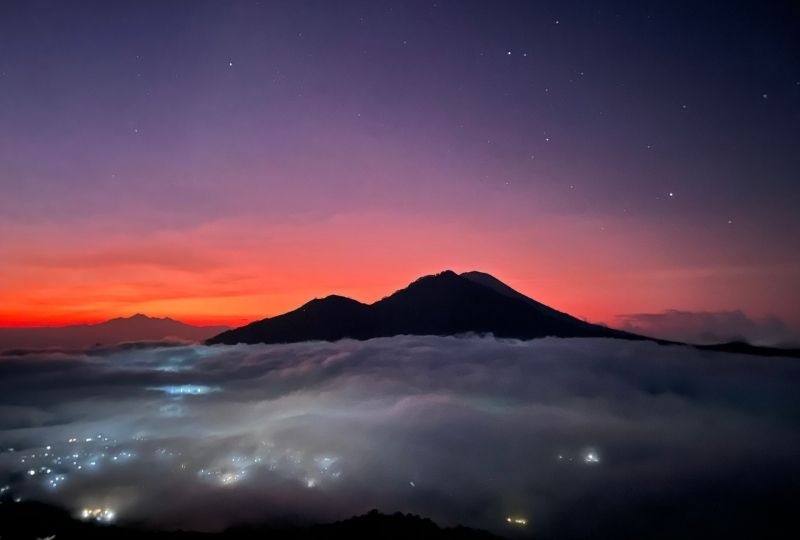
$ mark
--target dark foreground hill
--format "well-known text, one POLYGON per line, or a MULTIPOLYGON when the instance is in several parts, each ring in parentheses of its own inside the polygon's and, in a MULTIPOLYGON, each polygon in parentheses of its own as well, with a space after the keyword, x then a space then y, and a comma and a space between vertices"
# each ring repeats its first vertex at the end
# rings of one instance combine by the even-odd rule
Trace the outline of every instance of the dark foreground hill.
POLYGON ((563 337, 605 337, 629 339, 647 339, 637 335, 586 322, 551 308, 521 294, 490 275, 478 272, 469 272, 459 275, 449 270, 438 274, 423 277, 391 295, 372 304, 366 304, 341 296, 332 296, 313 300, 289 313, 255 322, 220 334, 208 340, 208 344, 263 343, 285 343, 312 340, 366 339, 406 334, 417 335, 456 335, 469 333, 492 334, 498 337, 528 339, 550 336, 563 337))
POLYGON ((157 531, 137 528, 95 524, 74 519, 64 510, 36 502, 11 503, 0 504, 0 537, 4 540, 34 540, 50 538, 54 540, 271 540, 375 539, 396 540, 414 539, 427 540, 491 540, 501 538, 484 531, 463 527, 441 528, 431 520, 414 515, 397 513, 390 515, 382 514, 375 510, 365 514, 334 523, 300 527, 259 527, 235 528, 217 533, 208 533, 184 531, 157 531))

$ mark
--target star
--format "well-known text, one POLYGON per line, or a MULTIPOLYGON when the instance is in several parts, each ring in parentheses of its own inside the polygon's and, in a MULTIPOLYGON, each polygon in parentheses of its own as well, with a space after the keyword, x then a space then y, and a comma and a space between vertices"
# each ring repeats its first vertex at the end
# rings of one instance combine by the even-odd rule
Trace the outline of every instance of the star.
POLYGON ((763 93, 761 97, 766 100, 767 98, 768 100, 768 95, 767 93, 763 93))
POLYGON ((233 66, 233 62, 231 61, 229 61, 228 64, 229 67, 232 67, 233 66))
POLYGON ((505 53, 509 56, 512 54, 512 50, 511 52, 510 50, 505 53))
POLYGON ((669 192, 669 197, 674 197, 674 193, 673 192, 669 192))

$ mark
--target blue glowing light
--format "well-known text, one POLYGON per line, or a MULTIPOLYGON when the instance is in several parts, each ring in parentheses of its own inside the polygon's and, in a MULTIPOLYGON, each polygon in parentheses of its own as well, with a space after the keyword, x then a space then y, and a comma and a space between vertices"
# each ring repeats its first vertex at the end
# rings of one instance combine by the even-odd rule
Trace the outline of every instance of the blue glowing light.
POLYGON ((187 385, 169 385, 149 388, 152 390, 160 391, 168 395, 174 395, 178 396, 187 395, 201 395, 219 391, 220 387, 215 387, 202 385, 185 384, 187 385))

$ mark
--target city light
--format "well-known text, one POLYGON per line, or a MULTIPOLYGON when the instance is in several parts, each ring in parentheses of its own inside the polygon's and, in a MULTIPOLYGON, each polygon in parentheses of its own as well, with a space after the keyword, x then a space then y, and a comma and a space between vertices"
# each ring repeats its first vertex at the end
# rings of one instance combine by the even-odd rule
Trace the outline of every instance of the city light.
POLYGON ((94 521, 102 523, 110 523, 114 521, 115 517, 115 512, 108 508, 84 508, 79 515, 85 521, 94 521))
POLYGON ((600 462, 599 456, 594 450, 589 450, 584 454, 583 459, 585 463, 590 464, 596 464, 600 462))

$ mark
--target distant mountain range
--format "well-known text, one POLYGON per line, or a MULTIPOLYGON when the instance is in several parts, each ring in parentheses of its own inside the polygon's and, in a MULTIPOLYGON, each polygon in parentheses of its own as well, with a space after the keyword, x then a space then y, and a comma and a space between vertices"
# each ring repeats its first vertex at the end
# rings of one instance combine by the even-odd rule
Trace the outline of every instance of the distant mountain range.
POLYGON ((405 334, 420 335, 456 335, 469 333, 492 334, 497 337, 527 339, 550 336, 565 337, 603 337, 629 339, 648 339, 641 336, 586 322, 542 304, 520 293, 489 274, 478 272, 456 273, 450 270, 423 277, 391 295, 372 304, 365 304, 349 298, 334 295, 311 301, 291 312, 251 323, 245 326, 224 332, 208 340, 208 344, 263 343, 283 343, 316 340, 334 341, 344 338, 365 339, 405 334))
POLYGON ((129 317, 112 319, 101 323, 55 327, 36 327, 0 328, 0 351, 15 348, 46 348, 51 347, 82 348, 100 344, 104 345, 129 341, 158 340, 168 338, 175 338, 183 340, 202 341, 228 329, 224 326, 194 326, 169 318, 155 318, 140 314, 129 317))
POLYGON ((745 354, 772 357, 791 357, 800 358, 800 349, 796 348, 775 347, 752 345, 748 343, 739 341, 734 341, 725 343, 706 345, 694 345, 697 349, 740 354, 745 354))

